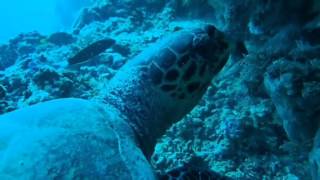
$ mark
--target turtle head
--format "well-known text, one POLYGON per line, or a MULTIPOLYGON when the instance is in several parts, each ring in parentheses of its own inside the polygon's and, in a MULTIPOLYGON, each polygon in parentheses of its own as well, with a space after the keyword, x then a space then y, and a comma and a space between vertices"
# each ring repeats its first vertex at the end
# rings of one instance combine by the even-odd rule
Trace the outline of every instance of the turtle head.
POLYGON ((147 50, 149 56, 143 56, 148 67, 144 79, 149 79, 151 83, 145 86, 147 87, 151 87, 156 94, 152 102, 154 104, 149 106, 161 107, 162 108, 160 120, 166 119, 168 123, 159 120, 159 124, 163 125, 166 127, 179 120, 189 112, 199 101, 210 84, 214 76, 218 74, 226 63, 230 53, 231 46, 229 42, 222 32, 218 31, 213 25, 205 25, 195 29, 178 31, 159 42, 148 51, 147 50))
POLYGON ((197 55, 197 59, 204 61, 208 66, 213 74, 215 74, 220 71, 227 61, 231 51, 233 51, 234 47, 234 43, 226 38, 224 34, 213 26, 214 25, 206 25, 201 28, 197 29, 194 30, 193 46, 195 54, 197 55))
POLYGON ((163 125, 166 127, 179 120, 189 112, 199 102, 212 80, 214 76, 218 74, 226 63, 230 54, 231 46, 229 42, 222 32, 218 31, 213 25, 206 25, 195 29, 188 30, 177 32, 160 43, 160 46, 152 47, 155 52, 150 56, 148 63, 150 63, 148 70, 147 79, 151 79, 152 88, 156 90, 157 95, 153 101, 159 109, 162 109, 161 114, 161 120, 167 119, 164 121, 159 121, 159 124, 163 125))
POLYGON ((222 68, 227 61, 229 55, 230 45, 222 33, 217 30, 214 26, 207 25, 200 28, 176 32, 155 43, 154 45, 144 51, 121 68, 108 84, 108 94, 104 97, 107 101, 119 109, 128 119, 129 124, 134 128, 138 135, 143 150, 148 157, 151 154, 157 139, 174 123, 181 119, 192 110, 202 97, 213 78, 222 68))

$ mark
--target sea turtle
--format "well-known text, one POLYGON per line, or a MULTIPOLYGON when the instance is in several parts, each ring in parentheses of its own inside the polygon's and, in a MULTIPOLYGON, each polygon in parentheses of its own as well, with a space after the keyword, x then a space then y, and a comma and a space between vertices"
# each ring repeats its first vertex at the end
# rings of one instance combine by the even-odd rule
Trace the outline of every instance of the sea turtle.
POLYGON ((157 179, 148 161, 155 145, 157 139, 163 135, 166 129, 185 115, 195 106, 206 90, 212 79, 222 68, 227 60, 232 44, 213 25, 205 25, 198 28, 177 32, 158 42, 124 65, 110 81, 102 97, 98 100, 87 100, 72 98, 59 99, 41 103, 5 114, 0 117, 0 179, 157 179))

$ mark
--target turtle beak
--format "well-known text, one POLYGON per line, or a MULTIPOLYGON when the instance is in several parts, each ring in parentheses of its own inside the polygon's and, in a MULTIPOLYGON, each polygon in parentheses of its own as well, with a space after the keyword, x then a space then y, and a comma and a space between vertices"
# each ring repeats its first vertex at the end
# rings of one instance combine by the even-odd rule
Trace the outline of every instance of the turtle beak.
POLYGON ((204 29, 210 38, 215 39, 213 40, 217 42, 217 47, 220 51, 221 53, 227 50, 228 54, 232 54, 236 56, 236 57, 240 57, 242 58, 249 54, 245 46, 244 42, 238 41, 233 40, 225 36, 225 34, 217 29, 213 25, 209 24, 207 25, 205 25, 204 29))
POLYGON ((225 40, 226 38, 224 34, 225 33, 223 33, 217 29, 214 25, 208 24, 204 26, 204 30, 208 35, 211 38, 215 40, 225 40))
POLYGON ((204 26, 204 30, 208 35, 210 37, 214 37, 215 35, 218 31, 215 27, 216 26, 210 25, 212 24, 208 24, 204 26))
POLYGON ((215 26, 209 24, 204 27, 204 31, 206 32, 209 37, 210 40, 207 42, 209 43, 207 47, 210 47, 207 53, 208 54, 207 58, 209 61, 210 67, 213 73, 216 73, 222 69, 222 68, 226 63, 230 54, 230 50, 232 49, 232 46, 228 40, 225 36, 223 32, 219 31, 215 26))

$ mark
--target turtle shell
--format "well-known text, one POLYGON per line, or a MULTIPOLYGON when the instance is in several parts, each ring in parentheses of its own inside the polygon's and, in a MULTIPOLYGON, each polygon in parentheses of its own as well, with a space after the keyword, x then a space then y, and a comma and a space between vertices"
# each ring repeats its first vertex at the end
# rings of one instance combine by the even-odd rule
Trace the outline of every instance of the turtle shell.
POLYGON ((154 179, 154 175, 150 166, 140 149, 136 146, 133 132, 121 117, 118 111, 111 107, 85 100, 75 99, 61 99, 38 104, 0 116, 0 176, 3 179, 154 179))

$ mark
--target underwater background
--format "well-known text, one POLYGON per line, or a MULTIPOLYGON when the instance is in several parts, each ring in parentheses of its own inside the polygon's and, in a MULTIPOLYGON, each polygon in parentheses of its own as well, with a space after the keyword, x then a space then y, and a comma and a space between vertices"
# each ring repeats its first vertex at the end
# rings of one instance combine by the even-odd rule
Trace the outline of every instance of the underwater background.
POLYGON ((232 39, 244 43, 248 53, 242 59, 230 57, 228 63, 214 80, 203 98, 196 108, 182 120, 172 126, 157 144, 152 159, 152 164, 157 171, 162 172, 187 164, 209 169, 231 179, 274 179, 283 180, 318 179, 320 171, 320 130, 317 136, 320 112, 320 2, 316 0, 137 0, 32 0, 28 1, 18 0, 9 0, 0 5, 0 17, 2 24, 0 34, 0 115, 5 113, 41 102, 59 98, 72 97, 87 99, 94 99, 98 97, 119 68, 149 45, 161 38, 180 29, 190 29, 204 22, 212 24, 232 39), (102 41, 101 47, 85 48, 105 38, 114 39, 117 43, 108 49, 109 41, 102 41), (71 57, 83 58, 83 62, 70 65, 71 57))

